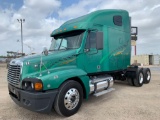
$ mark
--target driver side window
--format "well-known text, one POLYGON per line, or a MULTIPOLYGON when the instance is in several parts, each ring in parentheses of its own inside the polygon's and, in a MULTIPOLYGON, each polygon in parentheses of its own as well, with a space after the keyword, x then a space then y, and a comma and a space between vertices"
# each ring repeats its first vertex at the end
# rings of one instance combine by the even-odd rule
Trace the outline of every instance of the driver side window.
POLYGON ((93 31, 89 32, 86 42, 86 47, 84 47, 88 49, 92 48, 96 48, 96 32, 91 32, 93 31))
POLYGON ((66 39, 62 39, 62 41, 60 49, 68 48, 67 47, 67 40, 66 39))

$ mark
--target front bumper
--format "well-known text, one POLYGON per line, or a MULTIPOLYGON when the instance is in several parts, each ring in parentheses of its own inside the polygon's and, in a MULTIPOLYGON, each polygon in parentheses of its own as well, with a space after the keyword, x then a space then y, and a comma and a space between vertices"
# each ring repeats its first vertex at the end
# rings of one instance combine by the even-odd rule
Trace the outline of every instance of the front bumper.
POLYGON ((58 92, 58 90, 51 90, 44 92, 30 92, 19 89, 9 84, 8 85, 9 93, 14 102, 20 106, 23 107, 32 111, 38 112, 49 113, 51 111, 54 101, 55 98, 58 92))

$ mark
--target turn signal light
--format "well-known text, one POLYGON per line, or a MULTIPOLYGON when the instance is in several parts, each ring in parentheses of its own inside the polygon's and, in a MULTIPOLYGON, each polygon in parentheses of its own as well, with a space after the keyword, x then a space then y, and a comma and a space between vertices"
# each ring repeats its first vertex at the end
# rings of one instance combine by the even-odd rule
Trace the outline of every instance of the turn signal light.
POLYGON ((35 90, 42 90, 43 86, 42 83, 35 83, 35 87, 34 85, 35 90))

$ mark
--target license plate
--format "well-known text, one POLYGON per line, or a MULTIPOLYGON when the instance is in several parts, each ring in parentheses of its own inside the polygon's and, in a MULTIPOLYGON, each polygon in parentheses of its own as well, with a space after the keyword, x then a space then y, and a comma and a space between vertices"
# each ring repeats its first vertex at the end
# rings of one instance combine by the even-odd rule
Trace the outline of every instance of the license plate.
POLYGON ((12 96, 19 100, 20 98, 19 92, 13 87, 11 86, 9 86, 9 91, 10 91, 12 96))

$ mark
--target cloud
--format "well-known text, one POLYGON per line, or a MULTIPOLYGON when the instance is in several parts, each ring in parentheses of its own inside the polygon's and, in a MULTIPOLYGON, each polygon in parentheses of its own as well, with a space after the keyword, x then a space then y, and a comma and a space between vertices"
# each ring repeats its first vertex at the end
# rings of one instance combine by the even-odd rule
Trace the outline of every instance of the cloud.
POLYGON ((20 42, 20 24, 16 19, 25 18, 25 22, 23 24, 23 28, 24 42, 26 45, 24 45, 24 50, 27 54, 31 52, 29 47, 26 46, 29 45, 34 48, 34 52, 40 53, 43 45, 49 47, 50 41, 51 40, 50 35, 51 31, 58 27, 67 20, 81 16, 96 10, 105 9, 123 9, 127 10, 132 18, 132 26, 138 26, 139 31, 138 29, 137 54, 155 53, 160 53, 159 47, 160 43, 160 33, 159 35, 160 27, 159 23, 160 19, 159 13, 160 9, 160 0, 136 0, 132 1, 128 0, 111 0, 113 1, 105 0, 95 0, 97 1, 89 0, 80 0, 68 6, 62 8, 60 0, 45 0, 44 2, 37 0, 23 0, 23 5, 18 9, 13 9, 13 4, 8 8, 2 9, 0 6, 0 43, 1 41, 0 48, 0 54, 6 54, 6 51, 21 51, 21 43, 16 41, 19 40, 20 42))
POLYGON ((59 16, 61 19, 65 19, 63 18, 68 19, 75 18, 86 14, 89 13, 90 9, 94 8, 98 3, 102 2, 102 0, 97 1, 89 0, 81 0, 77 3, 75 3, 66 8, 62 8, 62 9, 58 11, 59 16))
POLYGON ((63 22, 63 21, 55 19, 52 15, 54 13, 58 10, 61 4, 62 3, 58 0, 45 0, 45 2, 41 2, 38 0, 24 0, 24 4, 17 10, 15 10, 12 8, 0 9, 0 33, 1 31, 0 38, 0 43, 1 41, 0 50, 0 54, 6 54, 6 51, 17 51, 21 52, 20 35, 21 28, 20 25, 17 20, 18 19, 24 18, 26 20, 23 24, 23 34, 24 46, 24 50, 26 53, 30 53, 30 51, 27 45, 32 46, 30 47, 34 48, 34 52, 41 53, 40 49, 42 50, 41 46, 43 45, 48 47, 50 43, 50 34, 53 29, 55 29, 60 26, 63 22), (16 41, 19 40, 19 42, 16 41))
POLYGON ((20 12, 21 14, 22 12, 24 17, 25 16, 30 17, 43 18, 47 16, 52 14, 56 10, 60 7, 61 3, 59 0, 45 0, 45 2, 41 2, 38 0, 24 0, 24 5, 21 7, 20 12))
POLYGON ((137 46, 138 52, 136 52, 140 54, 153 53, 158 53, 160 54, 159 46, 160 44, 160 33, 159 35, 160 27, 160 23, 159 25, 160 18, 159 14, 160 8, 160 1, 158 0, 151 0, 153 1, 147 0, 136 0, 132 1, 128 0, 116 0, 108 1, 102 0, 94 1, 94 2, 91 0, 83 0, 79 2, 59 11, 59 15, 62 19, 66 18, 66 19, 70 18, 74 18, 85 14, 88 13, 92 12, 96 10, 105 9, 123 9, 127 10, 132 18, 132 25, 138 27, 138 37, 137 46))

